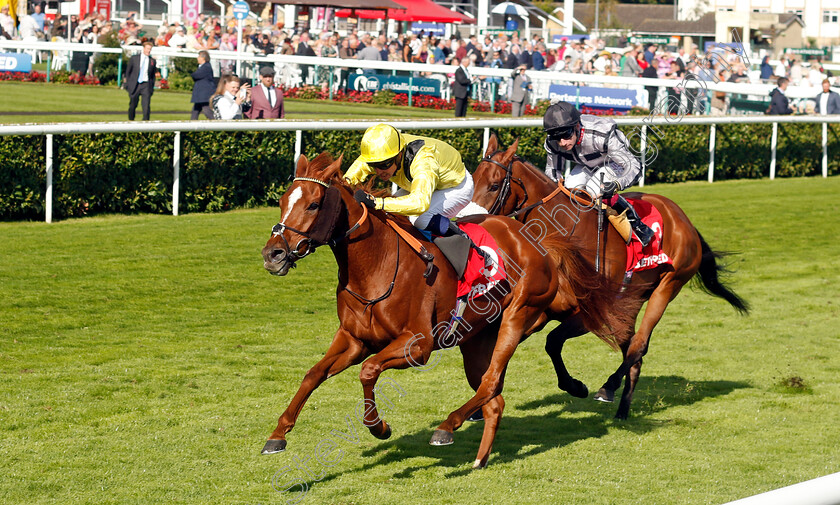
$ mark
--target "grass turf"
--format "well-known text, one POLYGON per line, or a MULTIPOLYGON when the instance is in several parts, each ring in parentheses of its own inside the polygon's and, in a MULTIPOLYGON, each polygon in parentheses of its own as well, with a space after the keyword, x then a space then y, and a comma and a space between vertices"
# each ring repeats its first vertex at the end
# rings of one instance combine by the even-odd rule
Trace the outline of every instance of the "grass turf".
MULTIPOLYGON (((127 121, 128 95, 124 90, 113 87, 86 86, 46 83, 7 82, 0 82, 0 94, 3 98, 0 108, 0 124, 109 121, 127 121), (48 115, 30 113, 35 111, 57 113, 48 115), (119 114, 95 114, 103 111, 119 112, 119 114)), ((453 118, 453 111, 412 108, 406 107, 305 100, 286 100, 286 119, 368 119, 453 118)), ((151 99, 151 120, 189 120, 192 106, 189 92, 156 90, 151 99)), ((469 117, 499 117, 498 115, 470 111, 469 117)), ((140 117, 143 113, 138 105, 137 113, 140 117)))
MULTIPOLYGON (((327 248, 304 260, 285 279, 272 278, 263 269, 259 252, 279 214, 277 209, 251 209, 220 214, 103 216, 53 223, 0 223, 0 476, 3 503, 191 504, 322 503, 621 503, 716 504, 840 471, 840 379, 838 322, 840 298, 840 222, 836 217, 840 179, 753 180, 659 185, 647 189, 678 201, 713 248, 741 252, 729 260, 736 271, 730 285, 753 305, 752 316, 740 317, 722 301, 687 288, 672 304, 654 334, 628 421, 613 421, 615 407, 559 393, 541 333, 528 339, 514 355, 504 388, 507 406, 488 469, 471 471, 482 425, 470 422, 457 432, 452 447, 429 447, 428 440, 438 423, 470 397, 457 352, 443 352, 441 363, 431 371, 407 370, 386 372, 403 390, 382 413, 395 432, 389 441, 375 440, 352 418, 361 396, 357 366, 329 380, 310 397, 282 455, 262 456, 258 453, 308 368, 323 354, 337 325, 334 300, 335 264, 327 248), (330 468, 316 463, 316 451, 330 451, 329 440, 337 441, 330 468), (359 440, 350 442, 334 434, 354 429, 359 440), (278 493, 274 487, 293 486, 293 492, 278 493)), ((565 350, 570 371, 595 390, 618 364, 620 358, 591 336, 570 341, 565 350)))

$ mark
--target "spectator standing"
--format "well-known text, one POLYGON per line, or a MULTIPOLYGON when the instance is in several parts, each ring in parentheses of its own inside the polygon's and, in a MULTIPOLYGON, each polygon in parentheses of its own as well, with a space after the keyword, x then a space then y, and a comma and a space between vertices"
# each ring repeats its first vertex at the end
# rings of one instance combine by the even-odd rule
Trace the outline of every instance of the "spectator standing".
MULTIPOLYGON (((656 58, 643 70, 641 77, 645 78, 656 79, 658 78, 658 71, 657 73, 658 62, 656 58)), ((648 92, 649 96, 649 109, 652 113, 655 109, 659 87, 657 86, 645 86, 645 88, 648 92)))
POLYGON ((175 28, 175 32, 170 38, 168 42, 168 46, 174 48, 185 48, 187 43, 187 38, 185 34, 185 30, 183 26, 179 26, 175 28))
POLYGON ((251 90, 251 108, 244 114, 251 119, 276 119, 285 117, 283 94, 281 90, 275 86, 274 79, 275 70, 271 67, 263 67, 260 71, 260 84, 251 90))
MULTIPOLYGON (((296 51, 296 55, 314 57, 316 54, 310 45, 310 36, 308 32, 305 32, 300 35, 300 42, 297 47, 296 51)), ((310 65, 301 65, 301 80, 305 84, 309 76, 310 65)))
MULTIPOLYGON (((318 80, 322 88, 322 91, 327 92, 330 84, 330 75, 335 71, 335 67, 331 66, 321 65, 317 67, 317 74, 318 80)), ((320 52, 320 56, 326 58, 336 58, 338 55, 338 50, 336 46, 337 40, 335 36, 331 36, 321 45, 320 52)))
POLYGON ((33 13, 29 15, 32 17, 36 24, 36 30, 44 34, 45 28, 45 23, 46 19, 45 15, 43 11, 43 7, 41 3, 35 3, 33 6, 33 13))
POLYGON ((473 79, 468 69, 471 63, 470 58, 464 58, 460 63, 454 74, 453 91, 455 98, 455 117, 465 117, 470 93, 472 87, 473 79))
POLYGON ((771 102, 767 112, 768 115, 788 115, 794 112, 789 104, 789 100, 784 93, 789 85, 789 79, 782 77, 777 80, 777 87, 770 94, 771 98, 771 102))
MULTIPOLYGON (((667 92, 668 96, 668 112, 679 116, 682 96, 682 90, 678 87, 674 86, 668 88, 667 92)), ((663 78, 674 80, 678 80, 682 79, 683 73, 680 69, 678 61, 676 59, 670 62, 670 71, 663 78)))
POLYGON ((543 55, 545 48, 542 44, 538 43, 535 48, 532 54, 532 69, 538 71, 546 69, 546 61, 543 55))
POLYGON ((773 74, 773 69, 769 62, 769 56, 764 56, 760 65, 760 80, 767 82, 773 74))
MULTIPOLYGON (((711 108, 711 114, 717 116, 726 114, 727 105, 726 102, 727 98, 727 94, 722 91, 712 91, 711 108)), ((721 71, 718 75, 719 82, 726 82, 726 77, 725 72, 721 71)))
POLYGON ((840 95, 830 89, 830 81, 827 79, 823 79, 822 84, 823 92, 818 95, 815 99, 816 105, 815 112, 822 115, 840 114, 840 95))
MULTIPOLYGON (((356 49, 350 46, 352 42, 349 37, 342 40, 341 46, 339 49, 339 58, 346 59, 356 59, 356 49)), ((345 93, 346 92, 349 84, 348 80, 349 76, 349 71, 348 67, 340 67, 340 85, 345 93)))
POLYGON ((153 45, 152 41, 145 41, 143 45, 142 53, 133 55, 129 60, 126 71, 125 77, 126 89, 130 97, 128 115, 128 120, 134 120, 136 109, 141 97, 142 97, 142 108, 143 120, 150 120, 150 101, 153 93, 155 78, 157 71, 156 63, 155 59, 150 56, 153 45))
POLYGON ((513 83, 513 88, 511 92, 512 117, 522 117, 524 114, 525 106, 529 103, 531 83, 526 74, 526 66, 522 65, 516 69, 512 75, 513 83))
POLYGON ((642 72, 637 59, 638 53, 634 48, 627 52, 623 58, 619 75, 623 77, 636 77, 640 76, 642 72))
POLYGON ((210 105, 210 97, 213 95, 216 88, 216 82, 214 78, 209 53, 206 51, 200 51, 197 58, 198 64, 198 69, 191 74, 194 83, 191 100, 193 105, 191 113, 191 119, 195 120, 199 118, 199 114, 203 113, 207 119, 213 119, 213 111, 210 105))
POLYGON ((10 13, 10 9, 8 4, 1 6, 0 9, 0 27, 6 34, 6 38, 12 39, 16 35, 15 26, 15 22, 10 13))
POLYGON ((226 120, 237 119, 242 119, 244 113, 250 109, 251 105, 251 91, 248 85, 241 86, 240 80, 238 76, 231 74, 223 75, 220 80, 215 93, 211 98, 211 103, 214 113, 214 119, 226 120))

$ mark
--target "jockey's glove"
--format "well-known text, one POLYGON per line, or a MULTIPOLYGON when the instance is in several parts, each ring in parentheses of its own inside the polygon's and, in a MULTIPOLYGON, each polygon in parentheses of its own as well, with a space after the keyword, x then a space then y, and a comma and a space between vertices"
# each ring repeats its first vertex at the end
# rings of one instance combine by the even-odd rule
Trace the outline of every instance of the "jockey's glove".
POLYGON ((616 181, 608 181, 604 183, 602 195, 603 198, 609 198, 613 196, 616 192, 621 190, 621 188, 616 181))
POLYGON ((375 198, 371 195, 361 189, 357 189, 354 194, 354 199, 358 202, 366 206, 371 209, 375 209, 376 207, 375 198))

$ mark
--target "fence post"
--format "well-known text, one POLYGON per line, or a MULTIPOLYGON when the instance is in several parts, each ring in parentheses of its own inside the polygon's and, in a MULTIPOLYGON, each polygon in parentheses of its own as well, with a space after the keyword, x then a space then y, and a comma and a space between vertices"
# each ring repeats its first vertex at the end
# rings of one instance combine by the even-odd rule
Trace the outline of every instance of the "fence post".
POLYGON ((487 150, 489 142, 490 133, 490 129, 491 128, 488 127, 484 128, 483 137, 483 145, 482 150, 480 155, 483 157, 487 150))
POLYGON ((413 74, 409 76, 408 101, 408 106, 411 107, 413 103, 413 95, 412 91, 413 85, 413 74))
POLYGON ((48 51, 48 57, 46 75, 46 82, 48 83, 50 82, 51 74, 52 53, 52 51, 48 51))
POLYGON ((45 206, 45 219, 46 223, 52 223, 52 218, 53 185, 53 134, 46 134, 46 183, 45 206))
POLYGON ((494 82, 492 83, 491 84, 491 95, 490 99, 491 103, 491 112, 495 114, 496 88, 497 84, 494 82))
POLYGON ((641 168, 639 184, 640 187, 644 187, 645 182, 646 160, 646 145, 647 125, 643 125, 642 128, 640 144, 641 160, 641 168))
POLYGON ((771 153, 770 172, 769 176, 770 180, 774 180, 776 171, 777 140, 778 123, 774 122, 772 125, 771 146, 771 153))
POLYGON ((716 124, 712 124, 710 130, 710 136, 709 151, 710 157, 708 175, 708 182, 712 183, 714 179, 714 162, 715 146, 716 124))
POLYGON ((822 177, 826 179, 828 174, 827 139, 827 123, 823 122, 822 125, 822 146, 823 150, 822 159, 822 177))
POLYGON ((121 52, 118 56, 118 61, 117 82, 117 89, 121 88, 122 78, 122 69, 123 55, 121 52))
POLYGON ((180 176, 180 164, 181 150, 180 148, 181 132, 176 130, 174 138, 173 161, 173 175, 172 198, 172 210, 173 216, 178 216, 179 200, 179 188, 180 184, 179 180, 180 176))
POLYGON ((294 163, 295 168, 296 166, 301 154, 302 140, 302 130, 295 130, 295 146, 294 163))
POLYGON ((329 76, 329 100, 332 101, 333 99, 333 85, 335 69, 332 67, 330 67, 329 76))

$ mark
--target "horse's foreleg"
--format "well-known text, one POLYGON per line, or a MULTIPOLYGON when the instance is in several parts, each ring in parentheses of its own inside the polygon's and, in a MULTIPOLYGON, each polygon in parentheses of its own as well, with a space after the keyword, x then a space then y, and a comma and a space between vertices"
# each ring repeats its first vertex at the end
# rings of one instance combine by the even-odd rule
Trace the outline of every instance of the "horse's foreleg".
MULTIPOLYGON (((480 387, 482 378, 489 365, 493 353, 494 341, 490 338, 473 338, 464 343, 460 348, 463 358, 466 376, 471 387, 476 390, 480 387)), ((487 465, 504 407, 504 400, 500 394, 492 399, 482 407, 482 413, 484 420, 483 432, 480 445, 473 468, 483 468, 487 465)), ((485 329, 483 333, 489 333, 490 329, 485 329)))
MULTIPOLYGON (((522 322, 528 320, 535 320, 539 313, 529 314, 522 314, 524 309, 517 310, 513 309, 515 316, 508 318, 504 315, 499 330, 497 339, 488 368, 481 378, 481 382, 474 396, 461 407, 452 413, 448 417, 436 430, 430 442, 434 445, 448 445, 454 441, 453 432, 459 428, 470 414, 487 403, 502 392, 504 380, 504 376, 508 363, 521 339, 525 328, 531 326, 522 322)), ((480 335, 476 335, 471 339, 486 338, 480 335)), ((505 310, 505 315, 511 308, 505 310)))
MULTIPOLYGON (((364 406, 363 423, 376 438, 383 439, 390 438, 391 430, 388 424, 380 418, 375 394, 379 389, 377 382, 382 372, 394 368, 400 369, 412 366, 420 366, 426 363, 433 349, 433 341, 429 338, 418 339, 411 333, 407 333, 398 337, 387 346, 364 363, 361 368, 360 379, 363 388, 364 400, 364 406)), ((391 386, 400 397, 405 392, 394 382, 391 386)))
POLYGON ((331 376, 337 374, 347 368, 360 362, 367 356, 367 352, 363 346, 343 329, 339 329, 324 357, 307 372, 297 392, 284 412, 279 418, 277 427, 271 435, 262 450, 262 454, 270 454, 282 451, 286 446, 285 436, 293 427, 306 401, 313 391, 324 381, 331 376))
POLYGON ((582 335, 588 331, 584 327, 578 314, 567 319, 549 333, 546 339, 545 350, 550 357, 554 366, 558 381, 558 387, 562 390, 566 391, 573 396, 580 398, 584 398, 588 396, 588 390, 585 384, 571 376, 566 368, 562 356, 562 352, 563 346, 566 340, 582 335))

